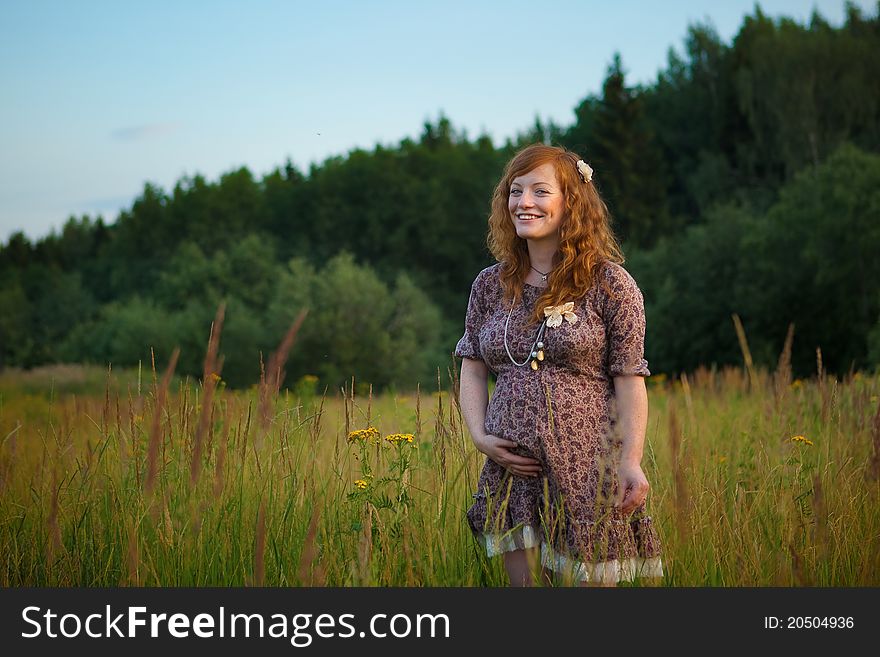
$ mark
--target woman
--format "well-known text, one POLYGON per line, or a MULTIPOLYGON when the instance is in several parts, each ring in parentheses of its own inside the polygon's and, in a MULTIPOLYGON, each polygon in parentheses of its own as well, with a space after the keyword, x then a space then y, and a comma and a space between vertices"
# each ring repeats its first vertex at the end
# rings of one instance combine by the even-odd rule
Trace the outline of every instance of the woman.
POLYGON ((609 212, 592 182, 592 168, 566 149, 536 144, 522 150, 509 162, 494 192, 487 242, 498 263, 480 272, 473 283, 462 337, 454 353, 463 359, 460 382, 460 406, 476 447, 487 457, 467 520, 491 556, 502 553, 512 586, 531 585, 538 556, 547 582, 553 573, 588 584, 614 585, 617 581, 661 576, 660 543, 644 505, 649 485, 640 465, 647 421, 647 397, 644 380, 650 373, 643 355, 645 325, 643 299, 635 280, 619 265, 623 260, 610 228, 609 212), (498 375, 490 401, 487 384, 489 370, 498 375))

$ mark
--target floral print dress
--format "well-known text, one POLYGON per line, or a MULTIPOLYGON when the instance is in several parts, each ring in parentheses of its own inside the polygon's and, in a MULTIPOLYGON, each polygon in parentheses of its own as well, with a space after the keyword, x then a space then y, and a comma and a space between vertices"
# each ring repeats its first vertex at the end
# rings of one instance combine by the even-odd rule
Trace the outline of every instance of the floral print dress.
POLYGON ((518 443, 516 453, 539 460, 543 475, 533 478, 514 476, 488 457, 482 469, 472 507, 467 511, 468 524, 492 556, 511 550, 540 546, 543 566, 583 581, 615 582, 662 575, 659 538, 644 503, 627 518, 614 506, 621 441, 615 432, 613 377, 627 375, 650 376, 644 353, 645 316, 642 294, 632 276, 617 264, 606 262, 588 293, 574 301, 575 320, 544 329, 544 359, 534 371, 528 361, 539 325, 529 321, 542 289, 526 283, 510 315, 507 342, 512 357, 525 366, 513 365, 505 349, 504 330, 510 308, 503 298, 499 263, 481 271, 473 283, 465 319, 465 332, 454 350, 457 357, 481 360, 498 378, 486 411, 485 432, 518 443))

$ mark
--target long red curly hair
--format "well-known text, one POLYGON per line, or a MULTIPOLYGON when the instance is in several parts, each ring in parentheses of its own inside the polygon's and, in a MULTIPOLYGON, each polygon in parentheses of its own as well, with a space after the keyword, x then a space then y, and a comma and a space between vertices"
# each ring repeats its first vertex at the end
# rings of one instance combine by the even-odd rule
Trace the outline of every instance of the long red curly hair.
POLYGON ((539 323, 544 320, 543 308, 580 298, 591 288, 605 260, 620 264, 625 260, 612 230, 610 213, 593 182, 585 183, 577 168, 578 155, 566 149, 542 144, 533 144, 518 151, 507 165, 502 176, 493 193, 487 243, 490 252, 501 264, 500 279, 506 300, 511 303, 518 302, 530 265, 526 240, 518 236, 508 208, 510 189, 512 180, 546 163, 552 163, 565 200, 565 213, 560 228, 559 248, 554 256, 552 272, 548 279, 548 285, 536 304, 533 321, 539 323))

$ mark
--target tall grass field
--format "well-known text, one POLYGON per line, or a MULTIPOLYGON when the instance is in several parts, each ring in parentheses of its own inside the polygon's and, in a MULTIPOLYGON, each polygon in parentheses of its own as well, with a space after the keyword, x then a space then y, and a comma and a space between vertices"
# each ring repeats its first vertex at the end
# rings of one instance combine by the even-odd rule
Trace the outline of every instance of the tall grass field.
MULTIPOLYGON (((454 370, 410 394, 374 394, 355 380, 337 390, 318 390, 314 379, 306 376, 293 388, 279 391, 280 360, 270 361, 262 382, 250 390, 230 391, 221 379, 216 340, 211 340, 203 381, 179 380, 172 375, 174 360, 130 372, 73 366, 0 373, 0 586, 499 586, 507 584, 501 559, 488 560, 464 521, 483 459, 470 442, 456 402, 454 370)), ((878 586, 880 578, 880 376, 853 373, 841 381, 820 371, 810 380, 793 380, 783 357, 775 373, 755 369, 747 358, 747 368, 702 369, 673 381, 658 375, 648 379, 650 411, 643 466, 651 486, 647 505, 662 539, 666 586, 878 586)))

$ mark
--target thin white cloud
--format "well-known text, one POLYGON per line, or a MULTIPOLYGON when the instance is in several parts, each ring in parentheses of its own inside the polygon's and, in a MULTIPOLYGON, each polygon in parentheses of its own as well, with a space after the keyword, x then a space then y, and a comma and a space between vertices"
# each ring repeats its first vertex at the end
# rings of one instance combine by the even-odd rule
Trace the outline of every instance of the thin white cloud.
POLYGON ((118 140, 129 141, 140 140, 154 138, 164 136, 182 129, 182 123, 170 122, 166 123, 156 123, 125 127, 117 130, 112 133, 111 137, 118 140))

